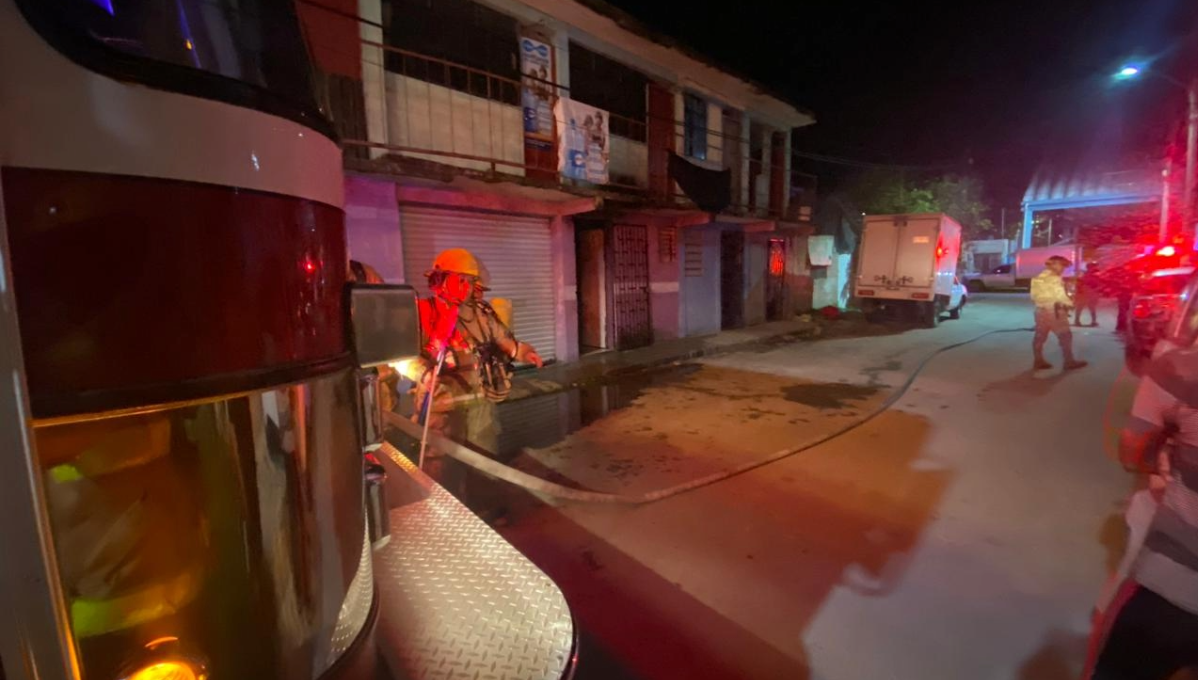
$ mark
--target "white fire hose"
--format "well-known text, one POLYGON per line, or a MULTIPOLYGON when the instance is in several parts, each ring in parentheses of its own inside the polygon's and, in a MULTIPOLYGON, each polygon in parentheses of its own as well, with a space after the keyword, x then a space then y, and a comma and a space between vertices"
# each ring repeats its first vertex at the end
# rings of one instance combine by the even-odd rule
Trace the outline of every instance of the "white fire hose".
MULTIPOLYGON (((863 425, 889 409, 905 394, 926 366, 941 353, 972 343, 994 334, 1033 331, 1033 328, 1014 328, 987 331, 967 340, 939 347, 921 360, 902 385, 873 410, 860 418, 830 433, 819 436, 798 446, 781 450, 762 458, 680 484, 639 495, 623 495, 572 488, 537 477, 503 464, 486 455, 427 428, 427 417, 423 430, 410 420, 392 412, 384 412, 385 421, 413 439, 421 439, 421 458, 426 443, 430 443, 439 451, 490 476, 516 485, 532 492, 570 501, 635 505, 655 502, 731 478, 810 449, 843 435, 863 425)), ((382 450, 393 457, 403 455, 391 445, 385 445, 382 450)))

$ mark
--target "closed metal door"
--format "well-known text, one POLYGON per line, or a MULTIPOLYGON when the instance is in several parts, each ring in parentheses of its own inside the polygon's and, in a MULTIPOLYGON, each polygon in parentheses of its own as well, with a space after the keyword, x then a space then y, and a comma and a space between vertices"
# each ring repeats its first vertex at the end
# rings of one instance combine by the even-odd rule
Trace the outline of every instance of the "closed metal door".
POLYGON ((616 348, 621 350, 644 346, 653 343, 650 301, 647 227, 636 225, 615 225, 612 229, 610 259, 611 265, 611 306, 612 332, 616 348))
POLYGON ((553 281, 553 255, 549 221, 544 218, 504 214, 481 213, 410 206, 401 206, 400 218, 404 256, 404 269, 409 283, 424 295, 428 289, 421 273, 428 270, 437 253, 450 248, 466 248, 476 255, 486 271, 491 289, 488 298, 503 298, 511 301, 513 308, 513 330, 519 340, 533 345, 546 361, 556 360, 556 317, 553 281))

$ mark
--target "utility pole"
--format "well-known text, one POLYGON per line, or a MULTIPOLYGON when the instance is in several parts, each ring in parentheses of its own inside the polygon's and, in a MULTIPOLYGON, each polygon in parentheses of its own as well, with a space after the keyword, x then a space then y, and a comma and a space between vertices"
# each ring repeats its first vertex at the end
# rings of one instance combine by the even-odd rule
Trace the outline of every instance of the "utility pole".
POLYGON ((1195 167, 1198 160, 1198 78, 1190 81, 1186 89, 1188 106, 1187 127, 1187 155, 1184 185, 1184 193, 1182 197, 1183 233, 1195 227, 1192 221, 1192 212, 1195 184, 1195 167))
POLYGON ((1165 166, 1162 173, 1161 211, 1159 229, 1159 241, 1162 243, 1168 241, 1170 235, 1169 220, 1170 198, 1170 189, 1172 165, 1172 158, 1171 153, 1166 155, 1165 166))

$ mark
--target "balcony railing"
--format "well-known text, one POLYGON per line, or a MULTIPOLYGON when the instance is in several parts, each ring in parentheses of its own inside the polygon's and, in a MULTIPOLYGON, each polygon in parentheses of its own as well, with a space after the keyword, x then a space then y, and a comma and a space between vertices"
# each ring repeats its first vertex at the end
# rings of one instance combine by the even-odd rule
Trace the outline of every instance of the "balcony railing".
MULTIPOLYGON (((325 93, 335 118, 364 119, 364 124, 341 123, 339 127, 348 155, 451 167, 485 174, 524 177, 530 181, 569 184, 577 182, 559 177, 556 157, 552 144, 542 155, 526 154, 522 95, 526 87, 551 92, 550 104, 569 93, 568 88, 533 78, 522 81, 370 40, 361 40, 362 77, 359 88, 339 86, 325 93)), ((733 212, 782 218, 790 182, 782 182, 782 198, 771 194, 777 192, 768 133, 762 148, 750 144, 748 134, 730 135, 721 129, 702 129, 707 145, 707 160, 695 161, 712 169, 732 169, 733 212)), ((606 186, 614 190, 645 192, 649 186, 649 122, 609 112, 608 164, 610 180, 606 186)), ((682 149, 686 125, 671 118, 675 149, 682 149)), ((684 203, 687 198, 678 192, 674 198, 684 203)))

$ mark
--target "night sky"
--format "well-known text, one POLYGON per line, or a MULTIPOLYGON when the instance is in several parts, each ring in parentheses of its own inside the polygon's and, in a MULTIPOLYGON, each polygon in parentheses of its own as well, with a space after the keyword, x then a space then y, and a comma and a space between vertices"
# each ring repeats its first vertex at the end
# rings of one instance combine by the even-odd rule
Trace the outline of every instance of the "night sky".
MULTIPOLYGON (((961 0, 949 3, 818 1, 657 2, 642 0, 609 0, 657 32, 664 33, 771 88, 817 116, 818 123, 795 136, 799 149, 876 162, 906 164, 965 163, 986 180, 992 203, 1016 207, 1032 173, 1040 166, 1119 165, 1121 156, 1130 152, 1155 153, 1184 112, 1184 92, 1151 80, 1113 87, 1107 76, 1129 56, 1154 60, 1151 66, 1181 79, 1198 76, 1198 0, 961 0)), ((811 165, 827 186, 845 173, 845 167, 811 165)))

